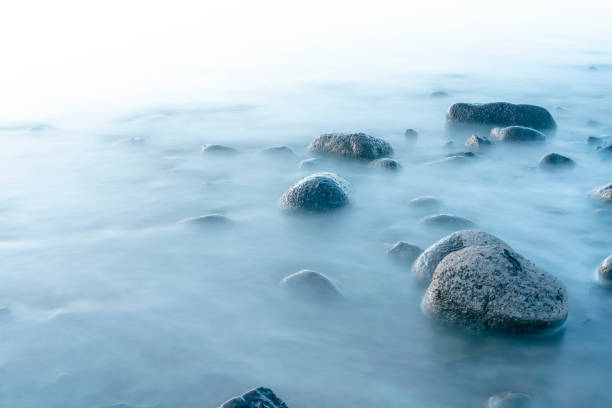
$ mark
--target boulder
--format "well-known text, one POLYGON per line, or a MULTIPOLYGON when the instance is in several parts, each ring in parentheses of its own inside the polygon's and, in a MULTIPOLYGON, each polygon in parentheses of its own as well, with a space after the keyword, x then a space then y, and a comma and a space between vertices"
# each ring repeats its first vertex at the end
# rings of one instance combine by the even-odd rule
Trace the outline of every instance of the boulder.
POLYGON ((492 143, 488 138, 484 137, 480 137, 476 135, 472 135, 465 141, 464 145, 474 151, 476 151, 483 150, 489 148, 492 144, 492 143))
POLYGON ((442 201, 433 196, 421 196, 413 199, 408 202, 409 205, 413 207, 420 207, 418 208, 431 207, 438 206, 442 204, 442 201))
POLYGON ((568 311, 567 293, 564 284, 512 250, 499 246, 470 246, 451 253, 444 257, 437 266, 423 301, 423 311, 430 317, 438 321, 470 329, 502 333, 537 333, 558 327, 565 321, 568 311))
POLYGON ((494 395, 490 397, 487 401, 487 408, 531 408, 533 404, 531 397, 528 395, 523 393, 511 391, 506 391, 494 395))
POLYGON ((205 155, 231 156, 239 154, 237 153, 239 152, 235 149, 227 146, 215 144, 206 144, 202 146, 201 153, 205 155))
POLYGON ((493 103, 479 104, 457 103, 450 106, 446 115, 447 122, 451 124, 469 125, 470 124, 499 126, 503 127, 510 126, 522 126, 544 131, 556 129, 556 123, 550 113, 544 108, 535 105, 519 104, 518 105, 502 102, 497 102, 493 103))
POLYGON ((542 142, 546 141, 546 137, 542 132, 528 127, 518 126, 510 126, 502 128, 497 127, 492 129, 490 135, 491 139, 501 142, 508 143, 542 142))
POLYGON ((603 260, 598 269, 598 277, 603 281, 607 283, 612 283, 612 255, 609 256, 603 260))
POLYGON ((607 203, 612 203, 612 183, 605 185, 597 188, 591 191, 591 195, 594 199, 607 203))
POLYGON ((439 240, 424 251, 417 259, 414 263, 412 270, 413 275, 426 283, 430 282, 438 264, 444 257, 453 252, 474 245, 494 245, 506 248, 511 249, 509 245, 500 239, 492 235, 485 232, 474 230, 464 230, 455 232, 439 240))
POLYGON ((571 159, 565 156, 555 153, 550 153, 540 158, 539 165, 544 168, 552 169, 565 168, 569 168, 575 166, 575 162, 571 159))
POLYGON ((287 290, 293 295, 298 298, 310 300, 327 301, 339 300, 343 297, 336 286, 325 276, 318 272, 304 269, 288 276, 281 280, 280 285, 287 290))
POLYGON ((231 399, 222 404, 219 408, 287 408, 287 405, 268 388, 263 387, 259 387, 248 392, 240 396, 231 399))
POLYGON ((389 158, 380 158, 382 159, 377 159, 370 162, 370 166, 378 168, 386 169, 396 171, 401 169, 401 164, 397 161, 393 159, 389 158))
POLYGON ((417 246, 413 245, 407 243, 402 241, 398 241, 388 250, 386 254, 391 258, 397 262, 404 265, 411 266, 419 255, 424 251, 417 246))
POLYGON ((311 152, 352 159, 373 160, 384 157, 390 156, 394 153, 390 144, 382 139, 371 136, 364 133, 353 133, 349 134, 343 133, 333 133, 331 134, 324 134, 316 138, 307 149, 311 152))
POLYGON ((333 173, 325 172, 312 174, 300 180, 286 191, 281 197, 280 202, 281 207, 290 211, 325 212, 338 209, 349 204, 349 184, 347 181, 333 173))

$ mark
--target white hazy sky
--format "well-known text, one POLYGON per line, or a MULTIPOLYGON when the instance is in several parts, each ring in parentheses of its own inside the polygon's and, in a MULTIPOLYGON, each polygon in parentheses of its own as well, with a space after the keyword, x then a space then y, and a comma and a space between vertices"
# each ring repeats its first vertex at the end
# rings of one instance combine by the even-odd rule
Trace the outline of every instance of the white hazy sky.
POLYGON ((121 110, 137 104, 211 96, 226 89, 254 90, 285 81, 307 78, 361 75, 361 71, 384 76, 395 56, 414 57, 414 65, 425 69, 433 56, 453 58, 449 63, 459 63, 463 54, 473 52, 487 53, 502 44, 508 49, 502 51, 525 57, 537 50, 565 47, 586 47, 585 51, 611 51, 612 0, 554 1, 537 0, 493 1, 460 0, 396 1, 230 1, 66 1, 20 1, 4 2, 0 11, 0 49, 2 53, 0 68, 0 122, 24 121, 70 114, 91 109, 121 110))

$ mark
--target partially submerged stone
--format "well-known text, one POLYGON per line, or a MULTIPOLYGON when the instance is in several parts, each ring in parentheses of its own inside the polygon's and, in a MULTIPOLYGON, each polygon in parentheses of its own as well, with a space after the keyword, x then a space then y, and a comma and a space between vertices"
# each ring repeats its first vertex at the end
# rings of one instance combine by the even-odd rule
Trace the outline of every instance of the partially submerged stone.
POLYGON ((297 157, 296 156, 292 149, 286 146, 275 146, 259 150, 259 154, 264 156, 273 157, 293 159, 297 157))
POLYGON ((597 153, 603 161, 608 161, 612 160, 612 144, 608 146, 602 147, 598 147, 597 149, 597 153))
POLYGON ((235 149, 227 146, 215 144, 206 144, 202 146, 201 153, 207 155, 230 156, 237 155, 238 151, 235 149))
POLYGON ((423 310, 430 317, 441 322, 479 331, 481 330, 502 333, 537 333, 558 327, 565 321, 568 312, 567 293, 565 287, 558 279, 543 271, 514 251, 500 246, 470 246, 447 255, 437 265, 431 282, 426 292, 423 302, 423 310))
POLYGON ((525 104, 514 104, 503 102, 480 104, 456 103, 449 107, 446 116, 447 122, 451 124, 467 125, 471 124, 499 126, 503 127, 508 126, 522 126, 544 131, 549 130, 554 130, 556 127, 556 123, 550 113, 544 108, 538 106, 525 104))
POLYGON ((231 219, 223 215, 219 214, 208 214, 205 215, 188 218, 180 221, 183 223, 187 223, 195 225, 226 225, 232 223, 231 219))
POLYGON ((449 95, 447 92, 443 91, 435 91, 430 94, 430 97, 433 98, 439 99, 448 97, 449 95))
POLYGON ((475 225, 474 222, 466 218, 454 215, 446 214, 437 214, 422 218, 419 222, 421 224, 433 227, 440 228, 455 230, 461 230, 467 228, 473 227, 475 225))
POLYGON ((413 266, 412 273, 415 277, 427 283, 429 283, 439 262, 446 256, 451 253, 469 246, 478 245, 494 245, 512 249, 509 245, 500 239, 492 235, 485 232, 474 230, 464 230, 455 232, 439 240, 428 248, 418 257, 413 266))
POLYGON ((240 396, 231 399, 222 404, 219 408, 288 408, 286 404, 281 399, 277 397, 271 389, 263 387, 259 387, 248 392, 240 396))
POLYGON ((391 158, 381 158, 370 162, 370 166, 384 169, 396 171, 401 169, 401 164, 397 161, 391 158))
POLYGON ((352 159, 373 160, 384 157, 390 156, 394 153, 390 144, 382 139, 371 136, 364 133, 353 133, 349 134, 343 133, 332 133, 330 134, 323 134, 316 138, 307 149, 311 152, 352 159))
POLYGON ((544 168, 552 169, 561 168, 570 168, 575 166, 575 162, 571 159, 565 156, 555 153, 549 153, 541 158, 539 162, 540 166, 544 168))
POLYGON ((612 284, 612 255, 609 256, 603 260, 598 269, 598 277, 604 282, 610 284, 612 284))
POLYGON ((418 136, 418 132, 415 130, 411 128, 405 130, 405 137, 408 139, 412 140, 416 140, 418 136))
POLYGON ((319 163, 319 159, 315 158, 309 158, 302 160, 299 164, 299 168, 302 169, 311 169, 316 167, 319 163))
POLYGON ((465 141, 464 145, 474 151, 478 151, 483 150, 489 148, 492 144, 492 143, 488 138, 484 137, 480 137, 476 135, 472 135, 465 141))
POLYGON ((419 208, 438 206, 442 204, 442 201, 437 198, 433 196, 420 196, 410 200, 408 204, 413 207, 421 207, 419 208))
POLYGON ((493 128, 490 135, 491 139, 501 142, 508 143, 544 142, 546 140, 546 136, 541 132, 532 128, 521 126, 510 126, 501 128, 499 127, 493 128))
POLYGON ((391 258, 397 262, 410 267, 414 262, 419 255, 424 251, 417 246, 402 241, 398 241, 388 250, 386 254, 391 258))
POLYGON ((293 295, 299 298, 312 300, 327 301, 339 300, 343 297, 340 292, 334 284, 325 276, 318 272, 304 269, 288 276, 281 280, 280 285, 289 291, 293 295))
POLYGON ((348 205, 349 201, 349 184, 347 181, 333 173, 325 172, 312 174, 300 180, 286 191, 281 197, 280 202, 281 207, 290 211, 325 212, 338 209, 348 205))
POLYGON ((607 203, 612 203, 612 183, 605 185, 597 188, 591 191, 591 195, 594 199, 607 203))
POLYGON ((524 393, 517 392, 511 391, 506 391, 494 395, 490 397, 487 401, 487 408, 531 408, 533 405, 532 398, 528 395, 524 393))

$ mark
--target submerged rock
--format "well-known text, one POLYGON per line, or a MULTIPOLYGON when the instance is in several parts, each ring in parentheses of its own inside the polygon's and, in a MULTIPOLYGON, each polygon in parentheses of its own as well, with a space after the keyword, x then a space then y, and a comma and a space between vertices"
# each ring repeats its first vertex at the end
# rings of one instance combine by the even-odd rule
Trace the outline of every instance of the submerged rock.
POLYGON ((451 229, 455 230, 469 228, 475 225, 471 220, 458 216, 446 214, 437 214, 422 218, 418 223, 438 228, 451 229))
POLYGON ((565 156, 555 153, 549 153, 541 158, 539 162, 540 166, 551 169, 556 168, 569 168, 575 166, 575 162, 571 159, 565 156))
POLYGON ((474 151, 477 151, 485 149, 491 146, 493 144, 492 143, 488 138, 484 137, 480 137, 476 135, 472 135, 465 141, 464 145, 474 151))
POLYGON ((608 146, 602 147, 598 147, 597 149, 597 153, 600 157, 603 160, 607 161, 612 160, 612 144, 608 146))
POLYGON ((597 188, 592 191, 591 192, 591 196, 596 199, 607 203, 612 203, 612 183, 605 185, 597 188))
POLYGON ((288 408, 286 404, 279 398, 275 395, 271 389, 263 387, 259 387, 248 392, 240 396, 231 399, 222 404, 219 408, 288 408))
POLYGON ((454 141, 448 141, 443 145, 443 149, 449 151, 447 150, 451 150, 455 149, 455 145, 454 141))
POLYGON ((299 164, 299 168, 302 169, 311 169, 316 167, 319 163, 319 159, 313 158, 303 159, 299 164))
POLYGON ((232 223, 231 219, 223 215, 219 214, 208 214, 206 215, 198 216, 185 219, 180 221, 183 223, 188 223, 196 225, 226 225, 232 223))
POLYGON ((201 153, 207 155, 231 156, 239 154, 237 153, 239 152, 235 149, 227 146, 214 144, 206 144, 202 146, 201 153))
POLYGON ((551 114, 544 108, 535 105, 519 104, 518 105, 502 102, 496 102, 494 103, 479 104, 457 103, 450 106, 446 115, 447 122, 451 124, 472 124, 502 126, 522 126, 542 130, 555 130, 556 124, 551 114))
POLYGON ((321 135, 314 140, 308 148, 310 152, 333 155, 335 156, 354 159, 372 160, 393 155, 393 150, 390 144, 382 139, 371 136, 364 133, 354 133, 350 134, 340 133, 333 133, 331 134, 325 134, 321 135))
POLYGON ((446 92, 442 91, 434 91, 436 92, 432 92, 430 95, 431 98, 445 98, 449 96, 450 95, 446 92))
POLYGON ((296 156, 292 149, 286 146, 276 146, 259 150, 259 154, 270 157, 289 158, 296 158, 296 156))
POLYGON ((370 166, 378 168, 380 168, 397 171, 401 169, 401 164, 397 161, 393 159, 389 158, 381 158, 370 162, 370 166))
POLYGON ((442 201, 433 196, 421 196, 413 199, 409 201, 408 205, 415 207, 429 207, 438 206, 442 204, 442 201))
POLYGON ((325 172, 312 174, 300 180, 286 191, 281 197, 280 202, 281 207, 287 210, 296 211, 319 212, 325 212, 346 206, 349 202, 349 184, 347 181, 333 173, 325 172))
POLYGON ((545 135, 541 132, 532 128, 520 126, 510 126, 502 128, 497 127, 492 129, 491 132, 490 137, 495 140, 506 143, 540 142, 546 141, 545 135))
POLYGON ((338 300, 343 297, 337 288, 327 277, 320 273, 310 270, 305 269, 288 276, 281 280, 280 284, 295 296, 300 298, 323 301, 338 300))
POLYGON ((439 240, 428 248, 418 257, 413 266, 412 271, 413 275, 424 282, 429 283, 439 262, 446 256, 451 253, 473 245, 494 245, 506 248, 511 249, 509 245, 500 239, 492 235, 485 232, 474 230, 463 230, 451 234, 439 240))
POLYGON ((423 251, 419 246, 412 245, 402 241, 398 241, 388 250, 386 254, 397 262, 409 266, 411 266, 416 259, 423 251))
POLYGON ((415 130, 411 128, 405 130, 405 137, 408 139, 412 140, 416 140, 418 136, 418 132, 415 130))
POLYGON ((430 317, 438 321, 476 330, 483 330, 501 333, 534 333, 558 327, 565 321, 568 311, 566 288, 559 280, 540 269, 514 251, 500 246, 470 246, 449 254, 440 261, 436 268, 431 282, 426 292, 423 304, 424 312, 430 317))
POLYGON ((612 284, 612 255, 609 256, 603 260, 598 269, 598 276, 601 280, 612 284))
POLYGON ((506 391, 494 395, 489 398, 487 402, 487 408, 531 408, 533 405, 531 397, 528 395, 523 393, 511 391, 506 391))

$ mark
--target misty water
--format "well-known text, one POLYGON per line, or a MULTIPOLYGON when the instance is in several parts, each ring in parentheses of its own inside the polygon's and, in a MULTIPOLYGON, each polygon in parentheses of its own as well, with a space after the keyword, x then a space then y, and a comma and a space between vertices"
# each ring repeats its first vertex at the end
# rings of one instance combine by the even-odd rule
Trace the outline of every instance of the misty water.
POLYGON ((241 92, 211 93, 176 103, 132 103, 88 124, 88 114, 74 109, 60 119, 37 117, 0 123, 1 194, 0 273, 0 407, 31 407, 213 407, 258 385, 270 387, 291 407, 480 407, 490 395, 507 390, 527 392, 543 407, 611 406, 612 396, 607 391, 612 365, 612 291, 599 287, 594 274, 599 263, 612 252, 611 216, 587 195, 595 187, 612 182, 611 161, 602 161, 586 137, 612 134, 612 53, 584 41, 565 47, 531 50, 528 58, 513 44, 491 64, 489 49, 474 49, 461 65, 444 64, 445 54, 413 63, 410 52, 376 61, 368 71, 341 64, 327 75, 304 75, 294 66, 273 86, 252 87, 241 92), (547 336, 494 336, 440 327, 426 318, 420 307, 425 288, 412 279, 409 269, 386 258, 385 250, 399 239, 424 248, 451 232, 418 224, 422 217, 439 213, 453 214, 474 220, 477 229, 494 234, 567 285, 570 313, 562 330, 547 336), (445 127, 445 110, 454 102, 494 102, 534 103, 550 110, 559 128, 544 144, 514 147, 499 145, 463 166, 428 164, 451 152, 464 151, 465 135, 451 134, 445 127), (367 133, 390 141, 403 168, 395 173, 353 162, 328 160, 312 171, 299 169, 298 162, 311 156, 305 148, 318 134, 338 131, 367 133), (316 171, 333 171, 351 182, 351 207, 331 214, 291 216, 277 205, 281 194, 297 180, 316 171), (341 303, 321 304, 293 299, 278 286, 280 279, 305 268, 326 274, 345 296, 341 303), (568 156, 578 163, 572 170, 551 173, 538 168, 539 158, 552 151, 568 156), (193 225, 180 220, 212 213, 230 217, 231 225, 193 225), (200 151, 205 143, 229 145, 241 153, 232 157, 203 156, 200 151), (425 194, 443 200, 438 208, 412 208, 407 202, 425 194), (286 144, 297 154, 294 158, 264 156, 260 149, 286 144), (407 127, 420 132, 415 142, 403 136, 407 127), (446 97, 430 97, 435 90, 449 93, 446 97), (451 139, 456 145, 451 151, 443 146, 451 139))

